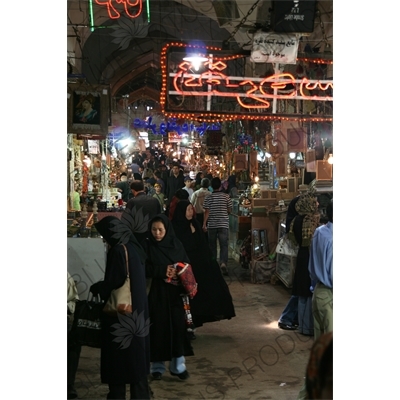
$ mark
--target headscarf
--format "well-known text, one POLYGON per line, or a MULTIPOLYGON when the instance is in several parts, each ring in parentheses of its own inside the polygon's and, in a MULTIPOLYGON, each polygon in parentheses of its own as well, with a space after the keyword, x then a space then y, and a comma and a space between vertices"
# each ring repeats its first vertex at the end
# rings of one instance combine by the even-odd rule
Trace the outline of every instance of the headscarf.
POLYGON ((177 233, 177 230, 183 228, 183 229, 187 229, 190 225, 191 221, 186 218, 186 213, 187 207, 191 204, 190 201, 186 200, 180 200, 177 204, 175 210, 175 212, 172 219, 172 223, 174 227, 174 229, 177 233))
POLYGON ((301 245, 297 241, 294 234, 293 229, 296 220, 299 216, 303 217, 302 226, 302 237, 301 246, 306 247, 310 245, 315 230, 318 226, 320 216, 318 212, 318 205, 316 197, 315 197, 308 193, 300 195, 298 200, 295 205, 295 209, 298 215, 294 217, 290 225, 290 230, 288 235, 290 240, 296 245, 301 245))
POLYGON ((199 172, 196 174, 195 181, 196 186, 201 185, 202 175, 203 177, 203 172, 199 172))
POLYGON ((171 200, 169 207, 169 211, 168 216, 170 220, 172 220, 175 210, 177 203, 182 200, 188 200, 189 198, 189 192, 186 190, 182 189, 178 189, 171 200))
POLYGON ((333 381, 333 331, 320 336, 314 343, 311 351, 306 373, 306 386, 309 399, 319 399, 326 398, 327 392, 333 393, 333 389, 332 385, 333 381))
POLYGON ((195 213, 190 221, 187 219, 186 214, 187 207, 190 205, 193 207, 190 201, 186 200, 182 200, 177 203, 175 211, 172 219, 172 223, 177 237, 183 244, 186 250, 193 250, 191 249, 193 242, 191 239, 192 234, 191 225, 194 227, 199 240, 198 245, 200 246, 204 244, 202 243, 203 233, 200 224, 195 217, 195 213))
POLYGON ((112 247, 113 247, 119 244, 127 244, 129 241, 133 244, 143 264, 145 262, 146 256, 145 252, 133 234, 132 231, 127 224, 123 223, 119 218, 112 216, 106 216, 96 223, 94 225, 97 230, 107 243, 112 247))
POLYGON ((148 237, 149 243, 152 249, 150 254, 147 254, 151 260, 156 263, 167 263, 185 262, 190 263, 189 259, 184 249, 183 245, 176 236, 171 222, 165 214, 158 214, 150 220, 148 227, 149 232, 148 237), (161 221, 166 229, 166 233, 164 237, 161 241, 157 241, 152 234, 151 231, 152 223, 158 220, 161 221))
POLYGON ((313 196, 307 193, 300 196, 298 201, 296 203, 295 208, 299 215, 304 215, 312 213, 314 213, 318 210, 317 199, 313 196))

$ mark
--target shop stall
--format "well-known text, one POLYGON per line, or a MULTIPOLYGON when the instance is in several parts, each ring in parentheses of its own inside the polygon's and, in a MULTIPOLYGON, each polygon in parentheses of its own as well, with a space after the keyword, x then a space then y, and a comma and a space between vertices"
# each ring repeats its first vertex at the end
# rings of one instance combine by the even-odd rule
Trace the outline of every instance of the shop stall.
MULTIPOLYGON (((230 256, 240 262, 243 269, 249 269, 252 283, 267 283, 274 276, 290 289, 292 282, 296 257, 276 251, 278 242, 283 237, 287 208, 291 200, 313 184, 320 204, 321 221, 324 221, 326 205, 333 196, 333 169, 332 124, 328 121, 275 118, 269 118, 253 120, 239 119, 204 122, 167 117, 147 105, 137 103, 133 108, 125 101, 118 105, 121 109, 119 113, 113 113, 107 134, 68 133, 68 142, 67 240, 99 238, 93 224, 107 215, 121 216, 125 206, 115 185, 124 171, 130 182, 134 177, 131 166, 135 157, 142 156, 143 168, 140 172, 144 179, 151 177, 151 171, 162 165, 168 166, 179 161, 184 172, 194 180, 198 173, 202 172, 203 176, 220 177, 223 183, 223 189, 232 197, 233 209, 229 217, 229 242, 230 256)), ((80 131, 86 127, 81 124, 77 124, 80 131)))

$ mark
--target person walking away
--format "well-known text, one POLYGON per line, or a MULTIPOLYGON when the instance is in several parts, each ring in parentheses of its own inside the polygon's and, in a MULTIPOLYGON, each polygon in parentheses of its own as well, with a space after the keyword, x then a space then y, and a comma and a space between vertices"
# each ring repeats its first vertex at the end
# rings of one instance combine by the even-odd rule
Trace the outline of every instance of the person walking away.
POLYGON ((113 290, 122 286, 126 278, 128 265, 131 289, 132 314, 117 316, 111 316, 104 313, 102 320, 102 339, 100 361, 101 382, 108 385, 109 391, 106 399, 125 399, 126 385, 130 384, 130 399, 150 399, 150 391, 147 378, 150 371, 149 310, 146 291, 145 262, 146 254, 134 236, 130 228, 123 223, 118 217, 108 216, 94 224, 97 230, 107 244, 108 248, 104 280, 93 284, 90 289, 94 296, 99 294, 103 301, 108 300, 113 290), (121 347, 121 341, 114 340, 124 333, 118 333, 118 325, 122 329, 121 320, 132 327, 127 334, 127 338, 123 340, 124 346, 121 347), (143 329, 136 329, 139 325, 143 329))
POLYGON ((180 200, 188 200, 189 196, 188 192, 186 190, 182 189, 178 189, 174 195, 170 203, 166 208, 166 212, 165 213, 168 217, 171 221, 177 204, 180 200))
MULTIPOLYGON (((278 321, 278 327, 285 330, 295 330, 299 327, 298 318, 298 307, 299 299, 297 295, 292 294, 280 317, 278 321)), ((286 215, 285 228, 286 235, 290 230, 291 224, 294 218, 299 215, 296 209, 296 205, 301 195, 298 195, 290 201, 286 215)), ((315 191, 313 188, 309 188, 306 193, 310 194, 311 196, 315 196, 315 191)))
POLYGON ((198 284, 198 291, 195 297, 189 301, 194 325, 196 328, 202 326, 204 323, 218 321, 235 317, 235 312, 231 294, 227 284, 221 273, 218 262, 213 258, 207 242, 202 231, 202 225, 198 222, 194 216, 194 206, 187 200, 181 200, 177 205, 173 216, 172 223, 176 236, 182 243, 189 258, 192 269, 198 284))
POLYGON ((228 275, 227 262, 228 264, 228 251, 229 229, 229 215, 232 210, 232 201, 229 195, 220 190, 221 188, 221 182, 220 178, 216 177, 211 180, 211 186, 213 190, 210 196, 206 197, 203 204, 204 212, 203 230, 208 233, 208 240, 212 255, 215 260, 217 260, 217 239, 220 249, 219 260, 221 271, 223 275, 228 275))
POLYGON ((187 334, 183 297, 185 293, 183 286, 173 284, 177 272, 173 265, 178 262, 191 263, 182 244, 176 237, 171 223, 165 214, 160 214, 152 218, 149 224, 149 233, 142 245, 147 255, 146 266, 146 277, 151 279, 150 291, 148 295, 150 319, 151 370, 152 377, 156 380, 161 380, 166 368, 165 362, 169 361, 169 368, 170 374, 184 381, 190 377, 186 368, 185 357, 194 355, 190 340, 187 334))
POLYGON ((310 291, 311 283, 310 275, 308 270, 309 254, 309 249, 314 232, 319 223, 318 201, 312 194, 307 193, 300 196, 295 207, 299 215, 294 217, 290 225, 288 237, 295 245, 299 247, 296 260, 296 267, 293 280, 292 295, 298 296, 298 323, 299 321, 298 332, 302 335, 314 336, 314 326, 312 314, 312 292, 310 291))
POLYGON ((201 227, 203 226, 204 216, 204 210, 203 206, 205 198, 212 194, 211 193, 208 189, 210 183, 208 179, 209 178, 203 178, 201 181, 201 187, 193 193, 192 198, 191 196, 190 201, 193 205, 196 213, 196 218, 199 222, 201 227))

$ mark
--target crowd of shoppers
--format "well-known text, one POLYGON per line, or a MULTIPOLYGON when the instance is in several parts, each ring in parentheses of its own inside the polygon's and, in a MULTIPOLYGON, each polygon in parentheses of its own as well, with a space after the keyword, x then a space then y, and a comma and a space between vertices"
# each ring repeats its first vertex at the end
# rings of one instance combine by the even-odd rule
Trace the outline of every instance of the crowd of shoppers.
MULTIPOLYGON (((121 190, 126 207, 120 218, 109 216, 94 225, 108 247, 104 279, 91 286, 90 291, 105 301, 109 298, 112 290, 121 287, 126 277, 126 264, 131 278, 131 292, 133 308, 143 321, 150 321, 147 334, 133 332, 133 338, 123 353, 116 342, 114 328, 119 318, 104 314, 102 322, 103 332, 101 352, 101 381, 109 386, 108 399, 125 398, 126 385, 130 385, 131 399, 150 399, 151 391, 147 379, 149 375, 155 380, 161 380, 166 371, 184 381, 190 377, 186 367, 186 357, 194 355, 191 340, 195 339, 194 329, 211 322, 231 319, 236 315, 229 288, 223 276, 228 274, 229 215, 232 210, 232 201, 228 193, 235 185, 234 179, 227 180, 225 187, 218 177, 203 177, 204 173, 198 173, 195 179, 185 176, 179 163, 174 163, 170 170, 150 159, 145 165, 146 173, 142 172, 139 159, 131 163, 137 177, 129 183, 125 174, 121 174, 121 182, 116 186, 121 190), (189 298, 187 290, 179 278, 178 265, 189 266, 198 292, 189 298), (151 194, 146 191, 146 183, 155 189, 151 194), (130 192, 128 197, 126 192, 127 182, 130 192)), ((291 297, 279 320, 279 327, 306 335, 314 335, 315 339, 333 331, 332 233, 333 225, 333 206, 331 202, 327 210, 329 222, 319 227, 318 202, 311 192, 295 198, 289 206, 286 223, 287 235, 299 247, 291 297)), ((68 395, 73 399, 76 393, 73 384, 79 353, 69 370, 68 395)), ((298 399, 310 388, 304 386, 298 399)), ((312 369, 311 360, 308 371, 312 369)))

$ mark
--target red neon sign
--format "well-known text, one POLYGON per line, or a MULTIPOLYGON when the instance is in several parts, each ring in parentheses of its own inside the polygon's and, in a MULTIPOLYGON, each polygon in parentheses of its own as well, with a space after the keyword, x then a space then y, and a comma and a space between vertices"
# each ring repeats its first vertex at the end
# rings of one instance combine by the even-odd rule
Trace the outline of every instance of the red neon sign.
POLYGON ((139 16, 142 10, 142 0, 131 1, 127 0, 95 0, 98 5, 106 6, 107 8, 110 19, 118 19, 121 15, 119 11, 117 9, 113 4, 114 2, 118 4, 119 4, 123 3, 125 12, 127 16, 131 18, 135 18, 139 16), (136 14, 132 14, 128 11, 128 7, 136 7, 134 6, 139 6, 139 8, 136 14))
POLYGON ((185 61, 180 64, 178 72, 169 76, 174 75, 173 80, 173 86, 176 93, 169 93, 188 96, 206 96, 235 97, 238 103, 243 107, 248 109, 257 108, 270 108, 270 103, 267 99, 291 99, 325 101, 333 101, 333 97, 328 95, 314 95, 310 96, 305 92, 317 89, 321 92, 334 88, 332 82, 324 82, 304 78, 300 80, 296 80, 292 74, 288 73, 275 74, 263 79, 258 83, 253 79, 243 79, 237 83, 231 83, 231 77, 220 72, 227 68, 226 64, 220 61, 213 63, 209 61, 204 63, 204 67, 208 67, 208 70, 200 74, 196 74, 190 73, 191 64, 185 61), (290 88, 294 88, 287 94, 278 94, 277 91, 290 88), (241 97, 254 100, 254 104, 248 104, 243 102, 241 97), (244 94, 242 87, 249 87, 244 94), (230 92, 224 91, 225 88, 231 88, 230 92), (202 90, 206 85, 210 86, 206 90, 202 90), (220 86, 221 91, 216 87, 220 86))
MULTIPOLYGON (((165 45, 161 52, 162 85, 160 95, 160 103, 164 116, 168 118, 184 118, 196 120, 200 122, 234 121, 239 119, 256 120, 288 121, 292 120, 304 122, 310 121, 319 122, 334 121, 330 113, 331 107, 324 108, 328 113, 303 113, 302 104, 293 100, 310 101, 316 100, 326 102, 333 101, 333 82, 329 80, 294 79, 292 74, 280 74, 262 78, 224 75, 225 71, 230 62, 247 56, 242 54, 227 54, 217 47, 189 45, 179 42, 174 42, 165 45), (200 71, 194 71, 192 65, 186 61, 176 64, 177 58, 182 60, 183 48, 194 48, 199 55, 210 58, 202 64, 200 71), (197 101, 195 105, 181 108, 170 102, 173 96, 189 97, 194 96, 203 97, 203 107, 197 101), (291 100, 290 106, 293 111, 275 112, 277 102, 286 99, 291 100), (169 64, 173 54, 175 58, 174 67, 178 66, 178 72, 173 73, 169 64), (215 96, 219 96, 222 100, 215 109, 211 99, 215 96), (226 97, 226 109, 219 108, 226 97), (235 107, 235 102, 240 108, 235 107)), ((324 64, 333 64, 332 60, 317 59, 310 59, 309 62, 324 64)))

